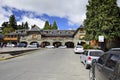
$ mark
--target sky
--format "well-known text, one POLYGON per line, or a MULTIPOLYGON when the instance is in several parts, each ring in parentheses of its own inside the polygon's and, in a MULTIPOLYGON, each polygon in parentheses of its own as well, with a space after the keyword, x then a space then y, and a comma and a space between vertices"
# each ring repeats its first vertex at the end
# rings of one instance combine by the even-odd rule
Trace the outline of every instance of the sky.
MULTIPOLYGON (((84 20, 86 17, 86 5, 88 4, 88 0, 0 0, 0 25, 4 22, 9 21, 9 19, 10 15, 14 14, 16 18, 17 22, 17 24, 22 24, 20 23, 28 21, 29 27, 35 24, 42 29, 44 27, 45 21, 49 21, 51 25, 55 19, 56 23, 57 21, 57 25, 60 31, 61 30, 69 30, 73 29, 75 30, 82 25, 84 20)), ((117 1, 117 2, 120 7, 120 0, 117 1)))

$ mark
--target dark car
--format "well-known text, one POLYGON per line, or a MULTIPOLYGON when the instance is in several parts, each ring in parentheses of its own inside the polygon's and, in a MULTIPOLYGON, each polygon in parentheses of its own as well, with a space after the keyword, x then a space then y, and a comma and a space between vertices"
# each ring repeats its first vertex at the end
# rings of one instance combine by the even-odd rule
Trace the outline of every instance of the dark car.
POLYGON ((118 50, 113 49, 115 50, 111 50, 102 55, 97 61, 95 60, 92 61, 92 66, 89 72, 89 79, 92 80, 120 80, 120 50, 116 49, 118 50))
POLYGON ((120 51, 120 48, 112 48, 108 51, 120 51))
POLYGON ((18 47, 25 47, 28 46, 24 43, 20 43, 19 42, 18 47))

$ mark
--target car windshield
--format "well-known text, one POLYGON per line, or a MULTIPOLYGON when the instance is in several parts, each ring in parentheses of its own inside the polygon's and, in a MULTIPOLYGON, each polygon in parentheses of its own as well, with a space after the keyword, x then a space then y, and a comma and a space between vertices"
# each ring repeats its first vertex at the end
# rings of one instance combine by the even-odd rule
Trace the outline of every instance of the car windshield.
POLYGON ((90 56, 97 56, 98 57, 102 55, 104 53, 101 51, 91 51, 90 54, 90 56))

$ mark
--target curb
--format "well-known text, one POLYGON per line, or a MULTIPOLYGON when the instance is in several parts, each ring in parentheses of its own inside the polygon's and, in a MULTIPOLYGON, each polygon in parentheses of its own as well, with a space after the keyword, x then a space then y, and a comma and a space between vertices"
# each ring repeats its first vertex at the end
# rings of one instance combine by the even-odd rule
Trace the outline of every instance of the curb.
POLYGON ((14 58, 28 54, 31 54, 27 52, 29 52, 38 50, 40 49, 31 49, 29 50, 16 51, 12 51, 8 53, 9 52, 0 53, 3 54, 7 53, 11 55, 12 52, 20 52, 17 54, 15 54, 10 57, 4 58, 5 57, 1 58, 0 57, 0 61, 6 60, 14 58))

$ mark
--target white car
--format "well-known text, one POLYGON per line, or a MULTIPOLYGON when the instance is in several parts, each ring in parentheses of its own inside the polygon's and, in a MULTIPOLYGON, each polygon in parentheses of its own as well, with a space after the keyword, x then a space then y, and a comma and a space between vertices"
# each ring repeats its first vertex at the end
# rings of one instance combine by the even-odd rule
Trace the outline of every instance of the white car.
POLYGON ((94 59, 98 60, 97 59, 105 52, 101 50, 97 50, 93 49, 94 50, 85 50, 83 54, 80 55, 80 60, 84 65, 85 63, 85 68, 88 69, 91 67, 92 61, 94 59))
POLYGON ((37 48, 37 45, 33 44, 31 45, 26 46, 29 48, 37 48))
POLYGON ((80 45, 77 45, 74 49, 74 53, 83 53, 84 52, 84 48, 80 45))
POLYGON ((7 44, 6 47, 15 47, 15 45, 13 44, 7 44))
POLYGON ((67 48, 67 46, 60 46, 57 48, 67 48))
POLYGON ((45 46, 45 48, 54 48, 54 46, 45 46))

